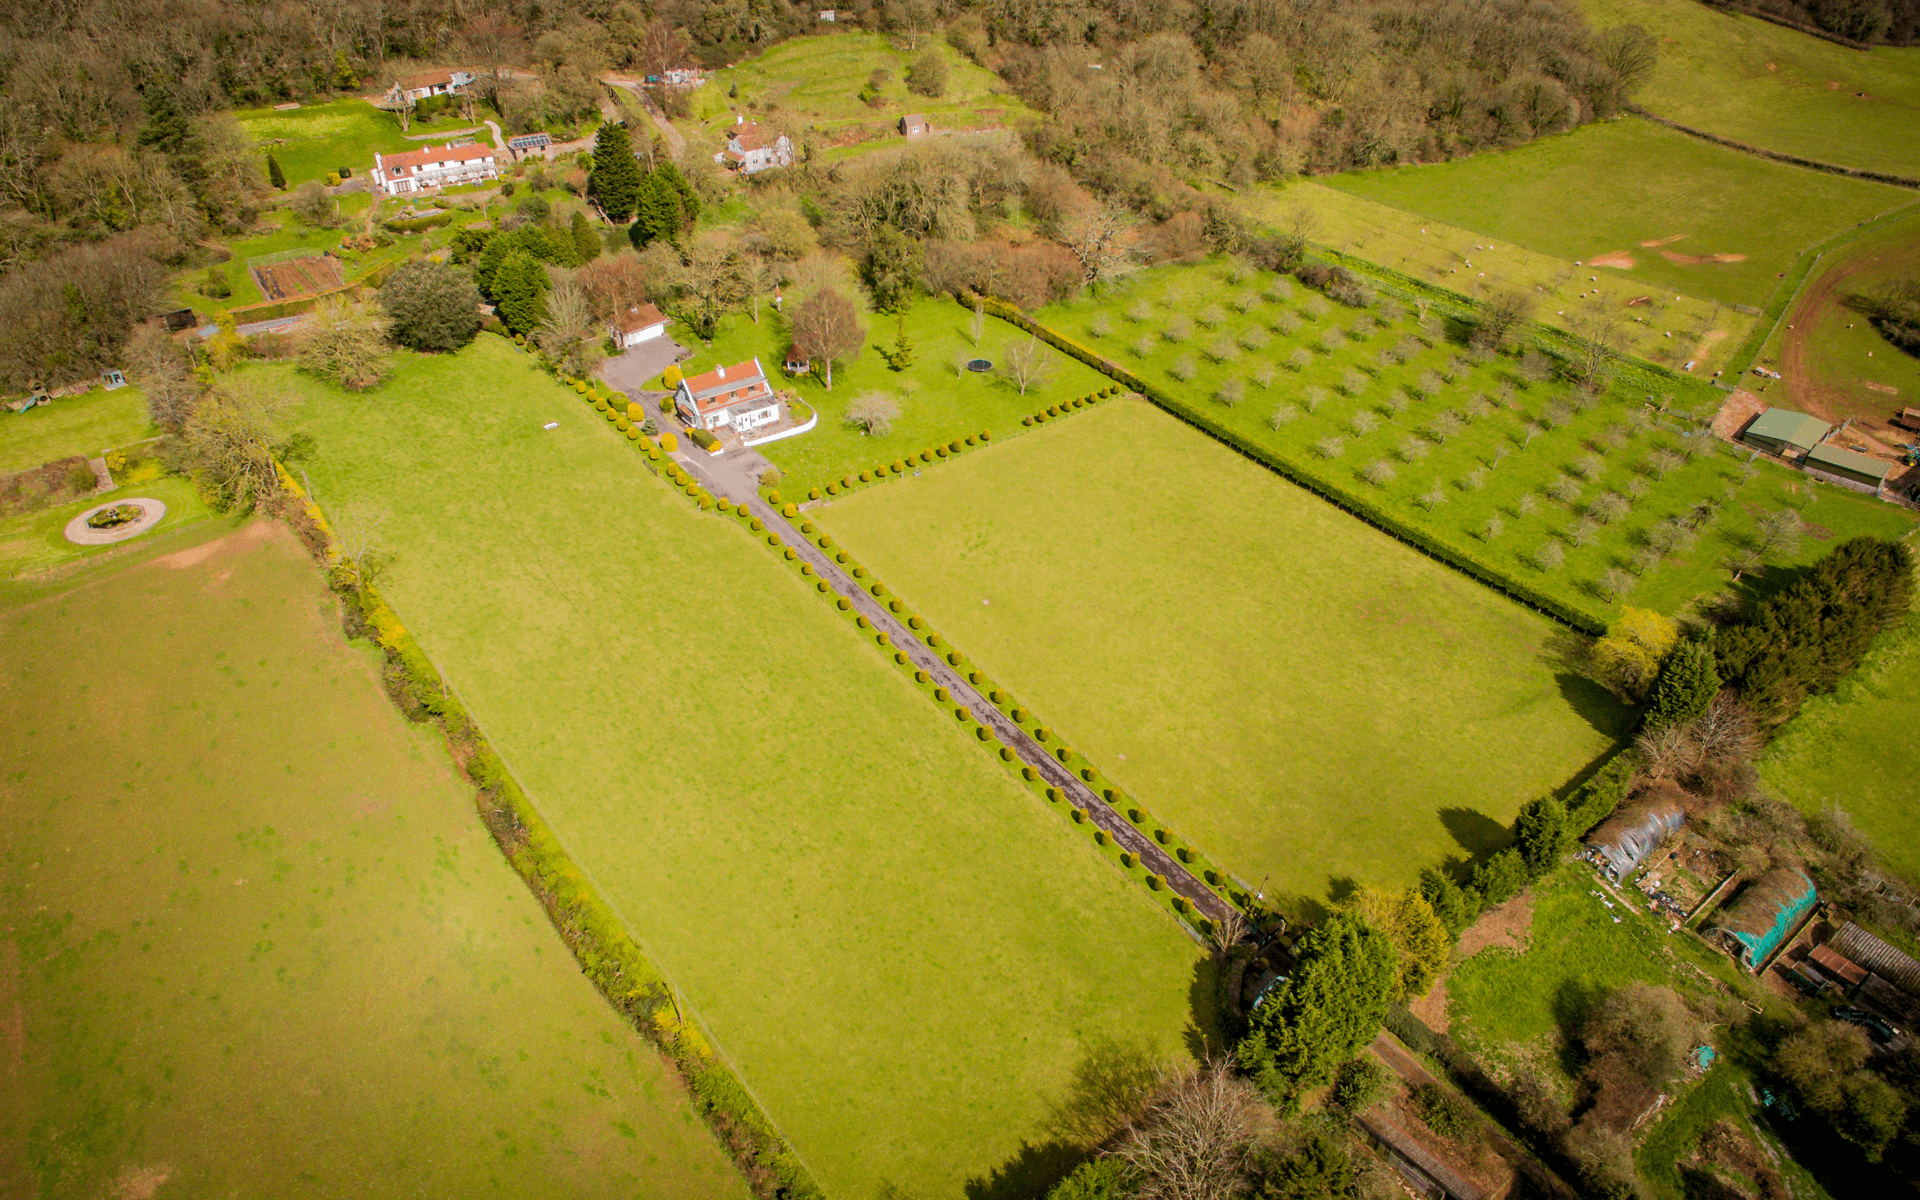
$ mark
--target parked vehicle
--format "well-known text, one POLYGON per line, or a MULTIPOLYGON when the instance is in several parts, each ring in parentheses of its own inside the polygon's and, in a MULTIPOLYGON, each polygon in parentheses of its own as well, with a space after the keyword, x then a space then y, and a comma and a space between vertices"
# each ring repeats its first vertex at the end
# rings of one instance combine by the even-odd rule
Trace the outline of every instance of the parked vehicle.
POLYGON ((1835 1006, 1829 1011, 1832 1018, 1861 1026, 1875 1042, 1882 1045, 1890 1043, 1896 1035, 1896 1030, 1886 1022, 1860 1009, 1849 1006, 1835 1006))

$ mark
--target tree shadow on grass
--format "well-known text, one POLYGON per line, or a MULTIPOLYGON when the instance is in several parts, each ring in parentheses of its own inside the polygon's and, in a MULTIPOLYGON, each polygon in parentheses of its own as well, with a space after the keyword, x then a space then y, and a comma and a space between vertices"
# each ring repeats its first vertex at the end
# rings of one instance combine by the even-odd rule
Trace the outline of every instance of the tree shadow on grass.
POLYGON ((1438 809, 1439 818, 1450 834, 1472 860, 1482 859, 1503 847, 1511 840, 1508 827, 1475 810, 1457 806, 1438 809))
POLYGON ((1569 671, 1563 671, 1556 675, 1556 682, 1563 698, 1571 708, 1595 730, 1611 738, 1623 737, 1633 721, 1633 712, 1602 685, 1582 675, 1569 671))
POLYGON ((1579 1044, 1580 1026, 1593 1005, 1608 994, 1609 990, 1588 980, 1570 978, 1562 980, 1555 989, 1551 1004, 1554 1021, 1562 1036, 1560 1044, 1560 1067, 1570 1076, 1577 1077, 1585 1064, 1585 1055, 1579 1044))
POLYGON ((1031 1200, 1043 1196, 1082 1163, 1091 1160, 1092 1151, 1085 1146, 1064 1140, 1050 1139, 1036 1143, 1023 1141, 1020 1151, 987 1175, 970 1179, 964 1185, 966 1200, 1031 1200))

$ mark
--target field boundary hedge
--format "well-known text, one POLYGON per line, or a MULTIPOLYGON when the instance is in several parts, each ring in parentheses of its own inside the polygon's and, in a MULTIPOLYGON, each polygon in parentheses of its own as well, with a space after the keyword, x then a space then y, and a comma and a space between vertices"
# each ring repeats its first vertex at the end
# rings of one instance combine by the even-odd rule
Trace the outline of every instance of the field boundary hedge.
POLYGON ((279 512, 325 569, 329 586, 341 600, 348 636, 370 636, 386 658, 382 681, 410 722, 436 721, 457 768, 474 787, 480 816, 505 857, 540 902, 554 928, 601 995, 673 1064, 698 1111, 755 1194, 767 1200, 825 1200, 806 1165, 741 1079, 724 1061, 696 1013, 691 1023, 665 971, 652 962, 585 871, 573 859, 507 765, 409 631, 371 585, 359 586, 358 573, 320 508, 300 482, 276 461, 275 469, 290 500, 279 512))
POLYGON ((985 309, 1034 335, 1139 393, 1165 411, 1270 470, 1316 494, 1384 533, 1512 599, 1580 632, 1596 636, 1604 634, 1607 622, 1540 590, 1476 556, 1408 524, 1371 499, 1249 441, 1201 411, 1075 341, 1038 322, 1016 306, 993 297, 977 297, 968 292, 962 302, 970 305, 977 300, 985 309))
POLYGON ((1859 179, 1912 189, 1920 189, 1920 180, 1894 174, 1847 167, 1769 150, 1682 124, 1660 116, 1634 103, 1627 103, 1623 107, 1635 116, 1718 145, 1788 165, 1859 179))
POLYGON ((1874 48, 1872 44, 1862 42, 1778 15, 1737 3, 1713 3, 1712 7, 1737 15, 1750 17, 1851 49, 1862 51, 1870 51, 1874 48))

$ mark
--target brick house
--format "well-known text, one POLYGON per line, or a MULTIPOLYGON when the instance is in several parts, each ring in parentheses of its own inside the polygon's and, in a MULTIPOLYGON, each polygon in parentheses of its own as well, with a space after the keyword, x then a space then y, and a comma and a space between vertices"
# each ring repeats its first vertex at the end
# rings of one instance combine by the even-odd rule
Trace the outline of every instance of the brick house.
POLYGON ((730 366, 721 366, 701 375, 683 378, 675 391, 675 407, 682 420, 691 427, 714 431, 727 427, 740 434, 780 419, 780 404, 756 358, 730 366))
POLYGON ((908 139, 916 139, 930 135, 933 127, 927 117, 921 114, 907 114, 900 118, 898 127, 902 135, 908 139))

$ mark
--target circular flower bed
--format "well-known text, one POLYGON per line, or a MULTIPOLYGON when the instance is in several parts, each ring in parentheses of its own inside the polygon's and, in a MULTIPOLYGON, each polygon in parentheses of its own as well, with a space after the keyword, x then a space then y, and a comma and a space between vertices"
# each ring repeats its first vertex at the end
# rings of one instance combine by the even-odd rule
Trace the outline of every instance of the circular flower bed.
POLYGON ((94 529, 110 529, 139 520, 144 514, 144 509, 136 504, 118 504, 103 509, 89 516, 86 521, 88 527, 94 529))

